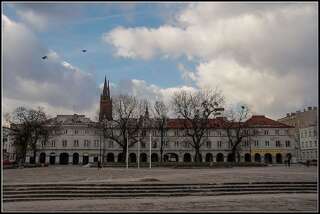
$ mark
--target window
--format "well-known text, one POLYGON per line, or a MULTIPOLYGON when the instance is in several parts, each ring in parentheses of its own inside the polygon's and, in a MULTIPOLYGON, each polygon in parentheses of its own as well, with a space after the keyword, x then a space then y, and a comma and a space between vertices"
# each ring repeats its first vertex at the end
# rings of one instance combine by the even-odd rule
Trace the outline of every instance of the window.
POLYGON ((45 141, 42 141, 41 144, 42 147, 45 147, 45 141))
POLYGON ((67 134, 68 132, 67 128, 64 132, 64 134, 67 134))
POLYGON ((65 147, 67 147, 67 140, 63 140, 62 142, 62 146, 65 147))
POLYGON ((290 141, 286 141, 286 147, 290 147, 290 141))
POLYGON ((221 131, 216 132, 218 133, 218 136, 221 136, 221 131))
POLYGON ((146 143, 145 142, 141 142, 141 148, 146 148, 146 143))
POLYGON ((52 147, 53 147, 57 146, 55 144, 55 140, 52 140, 51 143, 52 143, 52 147))
POLYGON ((281 147, 280 141, 276 141, 276 147, 281 147))
POLYGON ((207 148, 211 148, 211 141, 207 141, 206 144, 207 148))
POLYGON ((164 148, 168 148, 168 144, 169 142, 168 141, 164 141, 164 146, 163 144, 164 148))
POLYGON ((268 147, 269 147, 269 141, 265 141, 265 146, 268 147))
POLYGON ((157 142, 153 142, 152 144, 152 148, 157 148, 157 142))
POLYGON ((255 147, 258 147, 259 146, 259 142, 260 141, 256 140, 253 142, 255 143, 255 147))
POLYGON ((109 141, 109 148, 113 148, 114 146, 114 142, 113 141, 109 141))
POLYGON ((278 135, 279 135, 279 130, 275 130, 275 134, 278 135))
POLYGON ((222 147, 222 142, 220 141, 217 142, 217 147, 220 148, 222 147))
POLYGON ((268 133, 268 130, 265 130, 264 133, 266 135, 268 135, 269 131, 268 133))
POLYGON ((309 130, 309 137, 311 137, 311 130, 309 130))
POLYGON ((95 147, 99 147, 99 140, 94 140, 94 145, 95 147))
POLYGON ((87 130, 85 130, 85 134, 88 134, 90 132, 87 130))
POLYGON ((179 148, 179 142, 177 141, 175 141, 175 148, 179 148))
POLYGON ((78 140, 74 140, 74 147, 78 147, 79 145, 79 144, 78 140))
POLYGON ((74 130, 76 135, 77 133, 78 135, 78 130, 74 130))
POLYGON ((254 135, 258 135, 259 131, 258 133, 258 130, 254 129, 256 130, 253 131, 254 135))
POLYGON ((174 136, 178 136, 179 132, 178 134, 178 130, 175 130, 174 132, 174 136))
POLYGON ((314 145, 316 148, 317 144, 317 141, 314 141, 314 145))

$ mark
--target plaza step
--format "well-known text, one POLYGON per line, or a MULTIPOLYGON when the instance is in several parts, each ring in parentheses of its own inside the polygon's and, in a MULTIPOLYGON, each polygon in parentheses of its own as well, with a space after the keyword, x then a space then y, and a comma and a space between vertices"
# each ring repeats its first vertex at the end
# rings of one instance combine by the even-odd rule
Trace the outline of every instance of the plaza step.
POLYGON ((67 183, 61 184, 16 184, 4 185, 3 192, 3 196, 4 202, 17 201, 42 200, 61 200, 81 198, 83 199, 127 197, 142 197, 183 196, 204 195, 208 196, 212 195, 251 194, 290 193, 317 193, 317 182, 311 182, 256 182, 254 183, 200 184, 104 184, 106 183, 94 184, 74 184, 67 183))

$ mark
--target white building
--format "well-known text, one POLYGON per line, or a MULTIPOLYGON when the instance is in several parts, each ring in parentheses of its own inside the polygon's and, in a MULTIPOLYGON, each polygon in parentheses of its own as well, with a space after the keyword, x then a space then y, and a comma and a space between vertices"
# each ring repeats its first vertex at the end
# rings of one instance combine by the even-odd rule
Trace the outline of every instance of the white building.
MULTIPOLYGON (((103 138, 99 129, 95 128, 98 123, 92 121, 84 115, 75 115, 59 115, 51 121, 62 122, 60 133, 53 133, 47 143, 39 142, 38 149, 36 155, 36 162, 54 164, 84 164, 96 162, 100 160, 105 163, 121 160, 123 149, 115 142, 111 140, 103 138)), ((259 133, 253 137, 245 138, 240 146, 240 161, 245 162, 253 161, 257 162, 280 163, 287 159, 288 155, 292 157, 294 163, 296 159, 294 140, 289 131, 294 127, 273 120, 261 115, 255 115, 245 122, 249 125, 249 132, 257 131, 259 133)), ((232 161, 231 148, 228 144, 228 139, 224 125, 225 120, 221 117, 219 118, 210 120, 210 128, 207 136, 203 138, 203 145, 200 149, 202 162, 223 162, 232 161)), ((182 119, 169 119, 167 123, 168 132, 165 135, 165 141, 163 157, 165 161, 189 162, 194 161, 195 151, 190 145, 191 137, 186 137, 182 119)), ((147 162, 151 159, 154 163, 160 161, 160 144, 161 140, 159 131, 155 129, 151 129, 151 154, 150 147, 149 132, 140 140, 140 144, 136 143, 128 149, 128 155, 129 162, 137 162, 137 157, 142 162, 147 162)), ((100 109, 99 120, 103 119, 112 120, 112 100, 110 96, 109 84, 105 81, 103 91, 100 102, 100 109)), ((28 153, 26 163, 30 162, 33 152, 28 153)))
POLYGON ((14 143, 10 134, 11 130, 10 128, 6 127, 2 127, 2 134, 3 134, 2 138, 3 148, 2 146, 3 152, 3 161, 5 161, 14 162, 16 159, 16 152, 15 148, 14 143))
MULTIPOLYGON (((117 143, 110 140, 104 139, 100 136, 98 129, 94 128, 95 122, 91 121, 83 115, 58 115, 56 119, 59 121, 63 121, 61 133, 51 137, 47 144, 39 143, 36 162, 54 164, 84 164, 96 162, 102 158, 104 163, 113 162, 117 162, 122 154, 122 148, 117 143)), ((288 134, 291 127, 272 120, 263 116, 254 116, 248 120, 253 129, 258 130, 259 134, 249 139, 245 139, 240 147, 241 161, 269 162, 270 163, 282 163, 287 158, 287 154, 291 154, 293 163, 295 160, 295 155, 293 142, 293 138, 288 134)), ((195 153, 194 149, 187 143, 192 139, 185 136, 181 122, 179 125, 179 119, 170 119, 168 123, 169 129, 166 133, 164 151, 164 161, 170 161, 188 162, 193 161, 195 153)), ((223 127, 219 129, 212 129, 207 137, 203 139, 204 143, 201 149, 202 162, 225 162, 230 161, 231 147, 229 147, 225 129, 223 127)), ((140 150, 138 154, 138 143, 129 148, 129 162, 136 162, 139 155, 140 157, 140 162, 148 162, 150 157, 149 144, 149 135, 147 132, 146 137, 141 139, 140 150)), ((156 130, 151 130, 151 159, 155 162, 159 161, 160 157, 160 133, 156 130)), ((27 156, 27 164, 33 154, 31 151, 27 156)))
POLYGON ((301 161, 306 162, 304 161, 311 160, 318 160, 318 136, 317 132, 318 128, 316 125, 312 125, 304 128, 299 129, 300 135, 300 139, 301 157, 301 161))

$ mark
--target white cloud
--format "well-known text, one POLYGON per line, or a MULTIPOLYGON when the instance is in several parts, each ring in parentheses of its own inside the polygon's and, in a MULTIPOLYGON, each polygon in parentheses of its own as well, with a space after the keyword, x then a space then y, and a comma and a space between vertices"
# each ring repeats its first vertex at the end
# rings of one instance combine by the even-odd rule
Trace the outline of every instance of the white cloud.
POLYGON ((175 58, 182 55, 198 63, 196 71, 187 71, 183 65, 178 65, 179 70, 182 71, 182 78, 194 79, 199 88, 207 86, 216 87, 217 83, 230 100, 245 101, 258 112, 278 117, 288 111, 293 111, 306 105, 314 105, 318 102, 317 85, 318 55, 317 47, 318 43, 318 5, 314 3, 196 3, 190 4, 176 15, 174 24, 165 24, 156 28, 139 27, 131 28, 118 27, 103 34, 102 40, 115 46, 115 56, 147 60, 158 57, 168 57, 175 58))
POLYGON ((98 103, 98 96, 99 92, 92 75, 84 72, 62 59, 59 54, 43 46, 32 31, 24 24, 12 21, 4 15, 2 15, 3 27, 3 81, 4 111, 12 111, 17 105, 32 106, 39 104, 57 114, 64 114, 67 112, 87 112, 91 110, 94 104, 98 103), (41 58, 45 55, 49 56, 46 60, 41 58))

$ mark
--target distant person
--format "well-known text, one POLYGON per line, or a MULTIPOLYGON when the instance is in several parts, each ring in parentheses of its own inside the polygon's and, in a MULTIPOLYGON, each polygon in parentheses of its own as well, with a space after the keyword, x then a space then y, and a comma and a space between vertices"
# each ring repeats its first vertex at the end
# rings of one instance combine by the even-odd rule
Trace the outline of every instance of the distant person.
POLYGON ((288 163, 288 167, 290 167, 291 161, 291 155, 288 155, 288 160, 287 161, 288 163))
POLYGON ((101 169, 101 163, 102 162, 98 161, 98 169, 101 169))

